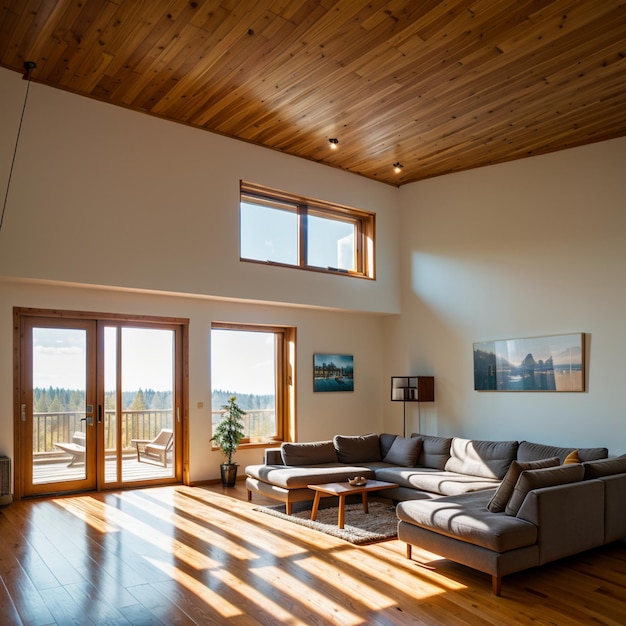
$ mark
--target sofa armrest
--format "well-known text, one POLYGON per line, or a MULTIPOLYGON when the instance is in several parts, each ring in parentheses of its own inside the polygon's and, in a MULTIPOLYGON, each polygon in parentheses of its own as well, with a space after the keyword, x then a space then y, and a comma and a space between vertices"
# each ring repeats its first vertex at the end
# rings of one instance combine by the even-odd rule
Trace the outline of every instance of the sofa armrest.
POLYGON ((539 562, 541 564, 578 553, 602 545, 604 538, 604 487, 600 480, 590 480, 530 490, 516 516, 537 525, 538 529, 539 562))
POLYGON ((269 448, 265 449, 264 454, 264 464, 269 465, 284 465, 282 458, 280 446, 275 448, 269 448))

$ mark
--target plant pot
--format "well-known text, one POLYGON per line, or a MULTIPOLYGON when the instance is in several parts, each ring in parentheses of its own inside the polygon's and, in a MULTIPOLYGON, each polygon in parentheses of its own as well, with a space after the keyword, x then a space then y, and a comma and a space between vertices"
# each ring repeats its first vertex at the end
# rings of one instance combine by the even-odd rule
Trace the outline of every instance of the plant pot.
POLYGON ((222 486, 231 487, 235 485, 237 476, 237 472, 238 464, 234 463, 224 463, 220 465, 222 486))

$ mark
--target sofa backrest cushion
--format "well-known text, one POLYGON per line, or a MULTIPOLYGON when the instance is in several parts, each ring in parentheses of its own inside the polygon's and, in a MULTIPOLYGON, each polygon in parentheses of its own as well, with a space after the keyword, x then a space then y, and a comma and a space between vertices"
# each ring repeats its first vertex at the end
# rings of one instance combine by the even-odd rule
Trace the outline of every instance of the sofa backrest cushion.
POLYGON ((555 456, 550 459, 546 459, 538 461, 520 462, 513 460, 503 480, 491 499, 487 506, 488 510, 492 512, 504 512, 512 495, 518 479, 522 471, 550 467, 555 467, 560 465, 559 458, 555 456))
POLYGON ((448 438, 419 434, 421 433, 413 433, 410 437, 420 437, 422 440, 422 447, 419 454, 417 465, 423 467, 442 470, 445 468, 446 463, 450 457, 450 449, 453 438, 448 438))
POLYGON ((421 449, 423 440, 419 437, 401 437, 397 436, 393 442, 387 454, 383 457, 383 461, 397 466, 414 467, 417 465, 418 456, 421 449))
POLYGON ((566 457, 576 449, 581 461, 591 461, 608 457, 608 448, 573 448, 559 447, 524 441, 520 442, 517 454, 517 460, 523 462, 543 459, 558 456, 562 464, 566 457))
POLYGON ((458 473, 489 478, 503 479, 512 461, 516 458, 518 441, 486 441, 465 439, 456 437, 451 442, 450 459, 446 462, 445 470, 458 473))
POLYGON ((584 478, 587 479, 599 478, 620 473, 626 473, 626 454, 616 457, 614 457, 595 461, 591 461, 583 463, 584 473, 584 478))
POLYGON ((379 441, 381 458, 384 458, 389 451, 394 441, 399 435, 386 433, 381 433, 379 436, 379 441))
POLYGON ((381 461, 381 456, 379 438, 378 434, 371 434, 356 436, 335 435, 333 441, 337 454, 338 460, 343 463, 353 464, 362 462, 381 461))
POLYGON ((535 489, 582 481, 584 475, 583 464, 570 464, 532 470, 525 470, 520 474, 512 495, 505 509, 505 513, 508 515, 516 516, 526 497, 529 492, 535 489))
POLYGON ((281 445, 281 455, 284 465, 294 466, 309 465, 316 465, 326 463, 336 463, 338 459, 336 451, 332 441, 320 441, 318 442, 295 443, 289 442, 283 442, 281 445))

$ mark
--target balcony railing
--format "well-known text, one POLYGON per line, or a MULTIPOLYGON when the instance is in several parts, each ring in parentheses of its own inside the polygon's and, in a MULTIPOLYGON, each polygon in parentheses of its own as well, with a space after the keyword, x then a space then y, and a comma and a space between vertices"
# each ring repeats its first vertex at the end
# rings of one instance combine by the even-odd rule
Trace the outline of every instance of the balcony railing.
MULTIPOLYGON (((76 432, 85 432, 85 413, 81 411, 64 411, 62 412, 51 412, 33 413, 33 454, 40 454, 55 452, 59 452, 54 443, 72 442, 76 432)), ((160 409, 158 410, 126 410, 121 412, 122 425, 121 430, 121 445, 123 451, 133 448, 131 439, 153 439, 162 428, 172 428, 173 423, 172 414, 172 409, 160 409)), ((116 410, 105 410, 104 414, 105 426, 105 450, 117 450, 116 438, 116 410)))
MULTIPOLYGON (((257 439, 270 439, 276 435, 276 414, 275 409, 245 409, 246 413, 242 418, 244 425, 244 435, 252 440, 257 439)), ((212 411, 212 427, 214 432, 216 425, 223 419, 224 413, 223 409, 216 411, 212 411)))
MULTIPOLYGON (((54 444, 72 442, 76 432, 85 432, 85 411, 63 411, 59 412, 33 412, 33 453, 40 455, 48 453, 59 453, 54 444)), ((133 450, 132 439, 153 439, 161 429, 173 427, 173 409, 159 409, 157 410, 125 410, 121 412, 121 450, 133 450)), ((262 409, 260 410, 247 410, 244 416, 244 432, 252 439, 266 439, 276 435, 276 418, 274 409, 262 409)), ((116 426, 117 412, 113 409, 104 411, 105 429, 105 450, 116 450, 116 426)), ((213 428, 223 418, 224 411, 212 411, 213 428)))

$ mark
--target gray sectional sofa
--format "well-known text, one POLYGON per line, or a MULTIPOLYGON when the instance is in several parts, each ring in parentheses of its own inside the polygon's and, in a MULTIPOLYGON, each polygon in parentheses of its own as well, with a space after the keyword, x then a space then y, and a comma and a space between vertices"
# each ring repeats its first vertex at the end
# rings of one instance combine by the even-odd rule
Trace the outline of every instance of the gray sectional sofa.
POLYGON ((341 481, 359 475, 398 484, 397 488, 385 490, 383 496, 397 501, 398 539, 406 542, 408 559, 414 545, 491 575, 493 592, 500 596, 502 576, 568 556, 626 537, 626 457, 608 458, 607 448, 570 448, 549 446, 525 441, 485 441, 414 434, 406 438, 391 434, 370 434, 361 436, 335 436, 332 441, 305 443, 283 443, 281 447, 265 450, 265 463, 246 467, 248 499, 258 493, 285 503, 287 514, 291 513, 293 502, 312 500, 313 492, 306 485, 341 481))

